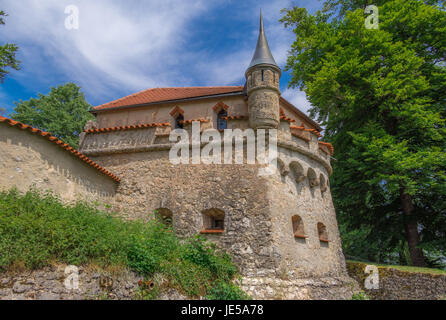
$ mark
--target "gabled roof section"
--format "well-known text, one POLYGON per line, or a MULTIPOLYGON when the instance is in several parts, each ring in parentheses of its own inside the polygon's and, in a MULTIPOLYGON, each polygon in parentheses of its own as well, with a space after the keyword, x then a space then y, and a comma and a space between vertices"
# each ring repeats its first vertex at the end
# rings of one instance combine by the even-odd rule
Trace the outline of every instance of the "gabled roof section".
POLYGON ((280 103, 281 103, 286 106, 287 106, 294 111, 300 116, 306 120, 318 130, 319 132, 323 130, 322 129, 319 124, 312 119, 307 115, 291 103, 281 96, 280 99, 280 103))
POLYGON ((122 98, 93 108, 92 112, 124 107, 136 106, 161 102, 172 101, 191 98, 205 97, 210 96, 232 93, 242 93, 243 89, 243 86, 221 86, 217 87, 181 87, 159 88, 153 88, 145 90, 139 92, 122 98))
POLYGON ((91 160, 86 156, 62 141, 56 137, 51 135, 51 133, 45 132, 41 130, 34 128, 33 127, 11 119, 0 116, 0 122, 2 122, 29 132, 33 134, 41 136, 45 138, 51 142, 54 143, 68 152, 72 154, 89 165, 93 167, 102 173, 110 177, 117 182, 120 182, 120 178, 119 178, 91 160))

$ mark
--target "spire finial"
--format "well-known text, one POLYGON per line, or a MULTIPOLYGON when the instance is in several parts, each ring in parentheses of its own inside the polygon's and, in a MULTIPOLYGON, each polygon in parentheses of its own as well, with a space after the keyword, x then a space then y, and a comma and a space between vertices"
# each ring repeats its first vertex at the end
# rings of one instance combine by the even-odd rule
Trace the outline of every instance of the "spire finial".
POLYGON ((274 66, 280 69, 274 59, 270 50, 266 37, 264 29, 264 25, 263 20, 262 11, 260 8, 260 20, 259 35, 255 52, 251 62, 248 68, 248 70, 254 66, 262 64, 274 66))
POLYGON ((260 7, 260 32, 264 32, 264 26, 263 21, 262 10, 260 7))

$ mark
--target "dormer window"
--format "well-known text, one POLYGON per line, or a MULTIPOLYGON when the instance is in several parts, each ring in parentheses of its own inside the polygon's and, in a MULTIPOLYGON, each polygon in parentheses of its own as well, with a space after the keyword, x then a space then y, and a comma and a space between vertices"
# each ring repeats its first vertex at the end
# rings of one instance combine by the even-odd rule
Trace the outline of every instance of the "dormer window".
POLYGON ((217 128, 218 130, 222 130, 227 129, 227 121, 226 117, 228 116, 227 112, 225 109, 221 109, 223 110, 220 110, 217 116, 217 128))
POLYGON ((215 111, 214 118, 214 128, 216 124, 217 131, 218 130, 222 130, 227 129, 227 122, 228 112, 229 106, 225 104, 226 103, 220 101, 213 107, 214 113, 215 111))
POLYGON ((183 129, 184 127, 183 120, 184 122, 184 116, 182 114, 178 114, 178 115, 175 120, 175 129, 183 129))

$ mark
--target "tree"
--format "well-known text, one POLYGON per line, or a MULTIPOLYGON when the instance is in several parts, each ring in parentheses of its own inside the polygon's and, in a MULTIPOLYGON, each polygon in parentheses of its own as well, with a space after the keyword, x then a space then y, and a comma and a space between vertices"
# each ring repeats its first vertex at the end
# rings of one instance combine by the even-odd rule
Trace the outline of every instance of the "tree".
MULTIPOLYGON (((0 80, 3 84, 5 77, 10 73, 6 68, 11 68, 19 71, 19 65, 20 61, 16 59, 16 55, 18 48, 15 44, 6 43, 6 44, 0 47, 0 80)), ((4 25, 5 23, 2 17, 8 16, 4 11, 0 11, 0 25, 4 25)))
POLYGON ((325 139, 332 142, 337 151, 332 180, 332 193, 342 229, 352 238, 346 240, 358 239, 360 243, 351 244, 354 252, 361 252, 376 260, 392 258, 396 253, 400 260, 404 260, 405 250, 409 252, 409 263, 418 266, 426 265, 422 247, 427 252, 439 251, 446 255, 446 131, 445 127, 446 105, 446 14, 443 1, 391 0, 384 1, 329 0, 324 3, 324 9, 310 16, 305 9, 296 7, 285 11, 281 21, 297 35, 288 57, 287 68, 293 74, 289 85, 304 90, 313 106, 309 113, 325 126, 325 139), (364 9, 369 4, 379 5, 379 29, 366 29, 364 9))
POLYGON ((91 105, 87 103, 78 86, 73 83, 68 83, 57 87, 52 87, 50 93, 46 95, 39 94, 37 99, 33 98, 27 101, 15 102, 14 113, 10 114, 13 119, 51 133, 74 148, 78 148, 79 136, 86 122, 95 118, 88 112, 91 108, 91 105))

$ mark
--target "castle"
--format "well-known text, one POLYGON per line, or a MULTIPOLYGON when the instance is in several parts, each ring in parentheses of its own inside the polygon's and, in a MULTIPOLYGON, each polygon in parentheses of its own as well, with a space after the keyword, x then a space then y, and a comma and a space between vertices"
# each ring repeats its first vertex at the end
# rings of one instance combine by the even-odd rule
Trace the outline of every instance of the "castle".
MULTIPOLYGON (((68 177, 66 182, 55 178, 53 187, 63 193, 96 194, 126 218, 147 220, 156 217, 171 225, 178 235, 201 234, 229 252, 240 268, 242 276, 242 288, 256 298, 283 298, 288 299, 348 297, 348 278, 334 209, 330 191, 329 177, 332 172, 330 161, 333 149, 329 143, 319 141, 321 127, 280 95, 279 83, 282 72, 270 52, 261 17, 259 36, 253 59, 245 72, 246 86, 166 88, 150 89, 92 108, 97 121, 88 122, 80 138, 79 152, 40 131, 36 133, 59 145, 77 158, 66 160, 66 166, 53 161, 59 154, 46 158, 50 167, 55 165, 61 167, 50 172, 68 177), (258 175, 264 164, 172 164, 169 160, 169 151, 173 144, 168 138, 173 129, 180 128, 190 131, 194 122, 199 122, 201 131, 212 128, 221 132, 226 129, 277 129, 277 173, 270 175, 258 175), (82 161, 82 169, 76 164, 69 161, 82 161), (63 184, 70 182, 69 190, 63 184)), ((18 127, 36 134, 33 130, 1 118, 0 128, 2 148, 18 137, 15 133, 6 138, 8 127, 18 127)), ((18 146, 6 161, 3 169, 13 171, 19 151, 18 146)), ((52 178, 37 178, 14 172, 16 179, 33 180, 50 185, 52 178)), ((34 151, 40 153, 47 146, 39 145, 34 151)), ((9 183, 0 179, 0 186, 9 183)), ((35 157, 47 157, 42 154, 35 157)))

